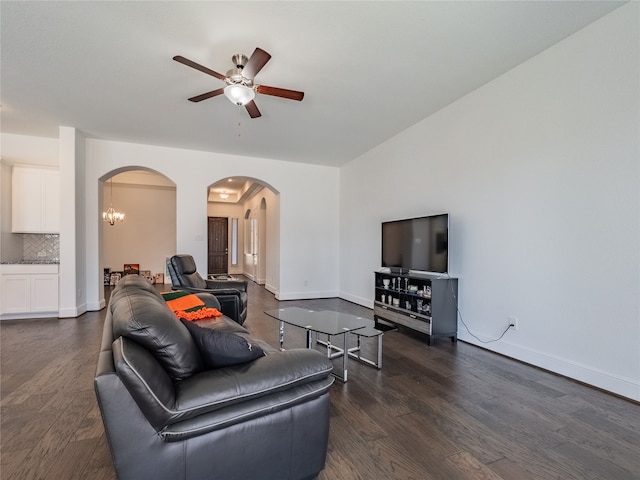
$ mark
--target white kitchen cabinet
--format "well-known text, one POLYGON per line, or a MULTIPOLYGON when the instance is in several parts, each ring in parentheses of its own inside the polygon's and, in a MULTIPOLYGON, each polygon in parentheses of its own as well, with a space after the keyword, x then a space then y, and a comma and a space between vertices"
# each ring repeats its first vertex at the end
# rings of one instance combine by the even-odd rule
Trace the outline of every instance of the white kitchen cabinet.
POLYGON ((35 167, 18 165, 14 165, 12 175, 12 232, 17 233, 60 233, 60 180, 58 170, 53 168, 35 167))
POLYGON ((30 312, 31 306, 31 275, 8 275, 2 274, 0 281, 0 287, 2 291, 1 313, 6 314, 30 312))
POLYGON ((0 265, 0 319, 10 319, 57 316, 59 305, 58 265, 42 264, 12 264, 8 265, 0 265))
POLYGON ((57 312, 59 303, 58 275, 49 274, 45 275, 41 274, 39 275, 33 275, 31 279, 30 312, 57 312))

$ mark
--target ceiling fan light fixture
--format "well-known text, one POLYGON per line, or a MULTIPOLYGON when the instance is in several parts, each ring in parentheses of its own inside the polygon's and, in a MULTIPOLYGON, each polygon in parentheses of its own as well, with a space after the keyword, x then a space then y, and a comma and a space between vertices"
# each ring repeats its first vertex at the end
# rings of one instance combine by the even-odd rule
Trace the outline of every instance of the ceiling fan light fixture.
POLYGON ((240 84, 231 84, 224 88, 224 95, 233 103, 239 106, 245 105, 251 101, 255 98, 255 91, 251 88, 247 86, 240 84))
POLYGON ((184 57, 179 55, 174 56, 173 60, 211 76, 226 83, 226 88, 218 88, 187 99, 195 103, 225 94, 230 101, 236 105, 245 107, 250 118, 261 118, 260 110, 253 100, 257 94, 269 95, 286 99, 301 101, 304 96, 304 92, 275 87, 253 84, 256 76, 270 59, 272 55, 257 47, 249 58, 243 54, 236 54, 232 58, 235 68, 228 70, 226 75, 217 72, 184 57))

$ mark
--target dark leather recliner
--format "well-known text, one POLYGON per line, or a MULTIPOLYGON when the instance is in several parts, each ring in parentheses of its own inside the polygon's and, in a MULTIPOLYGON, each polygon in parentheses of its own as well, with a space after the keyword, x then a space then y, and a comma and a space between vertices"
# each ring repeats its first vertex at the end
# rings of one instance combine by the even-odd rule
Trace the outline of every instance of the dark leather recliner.
POLYGON ((246 321, 248 300, 246 280, 204 280, 197 271, 195 261, 191 255, 179 254, 173 256, 167 260, 167 265, 171 278, 173 289, 204 293, 211 293, 216 296, 221 306, 222 313, 231 318, 241 325, 246 321))

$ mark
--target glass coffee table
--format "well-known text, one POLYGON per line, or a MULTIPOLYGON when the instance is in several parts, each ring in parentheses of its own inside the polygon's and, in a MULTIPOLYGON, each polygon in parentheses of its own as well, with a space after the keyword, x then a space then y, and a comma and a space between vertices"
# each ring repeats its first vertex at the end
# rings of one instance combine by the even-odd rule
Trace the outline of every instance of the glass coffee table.
POLYGON ((306 330, 306 336, 307 348, 313 348, 316 334, 324 334, 328 336, 328 340, 321 343, 326 346, 328 358, 342 357, 342 375, 336 373, 334 368, 334 375, 345 383, 348 377, 347 366, 348 355, 347 334, 369 326, 373 321, 358 316, 334 311, 314 310, 297 307, 289 307, 266 311, 265 314, 280 321, 279 335, 280 349, 284 351, 284 324, 292 325, 306 330), (331 338, 342 334, 342 346, 331 345, 331 338))

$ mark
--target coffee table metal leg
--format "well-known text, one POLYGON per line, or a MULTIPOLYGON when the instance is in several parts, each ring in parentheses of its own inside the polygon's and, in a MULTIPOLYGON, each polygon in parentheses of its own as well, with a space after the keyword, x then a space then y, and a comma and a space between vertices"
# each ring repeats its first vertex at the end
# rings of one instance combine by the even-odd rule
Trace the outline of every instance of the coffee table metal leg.
POLYGON ((279 330, 279 334, 280 350, 283 351, 284 349, 284 327, 285 323, 282 321, 280 321, 279 330))
POLYGON ((382 369, 382 342, 383 332, 376 330, 369 331, 365 330, 361 332, 357 331, 349 332, 357 336, 357 346, 348 349, 348 355, 352 358, 361 362, 375 367, 378 369, 382 369), (361 337, 364 336, 371 338, 377 335, 377 347, 376 360, 372 360, 362 357, 361 352, 361 337))
POLYGON ((345 333, 342 334, 343 340, 343 353, 342 357, 343 373, 343 377, 342 381, 347 383, 347 364, 349 355, 348 354, 348 346, 347 339, 348 335, 345 333))

